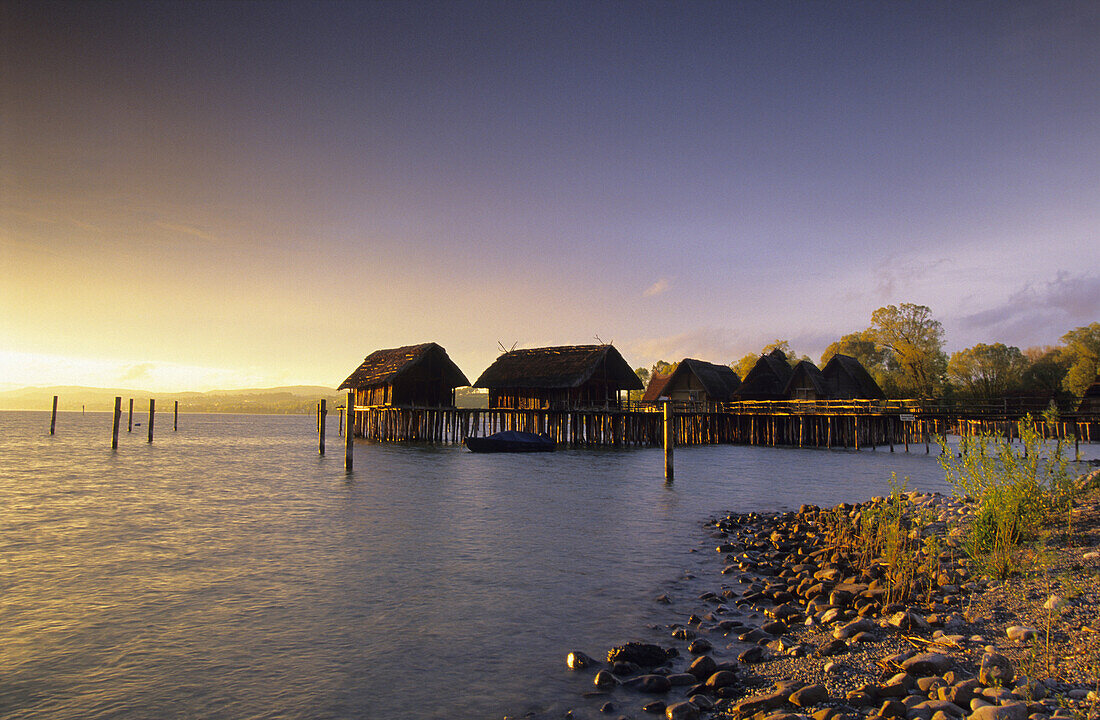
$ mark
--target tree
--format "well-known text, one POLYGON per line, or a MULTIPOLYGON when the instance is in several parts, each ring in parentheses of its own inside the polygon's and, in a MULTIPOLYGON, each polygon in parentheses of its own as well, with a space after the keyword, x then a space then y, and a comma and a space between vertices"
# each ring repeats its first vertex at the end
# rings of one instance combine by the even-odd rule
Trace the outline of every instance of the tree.
POLYGON ((730 364, 730 366, 742 381, 758 360, 760 356, 756 354, 750 353, 744 356, 739 360, 730 364))
POLYGON ((1054 396, 1062 391, 1064 380, 1071 364, 1069 357, 1061 347, 1044 346, 1028 348, 1023 352, 1029 363, 1021 379, 1022 390, 1029 394, 1054 396))
POLYGON ((989 345, 979 343, 972 347, 952 354, 947 365, 947 373, 952 382, 956 383, 966 395, 986 399, 1002 397, 1008 392, 1019 389, 1022 383, 1023 375, 1029 364, 1027 359, 1017 347, 996 343, 989 345))
POLYGON ((1064 352, 1069 362, 1069 367, 1062 384, 1066 390, 1077 396, 1083 395, 1088 386, 1095 380, 1100 369, 1100 322, 1094 322, 1089 325, 1076 328, 1062 336, 1062 340, 1065 345, 1064 352))
POLYGON ((931 397, 937 388, 941 386, 948 361, 942 349, 944 332, 941 323, 933 318, 929 306, 904 303, 898 306, 890 305, 876 310, 872 313, 870 330, 878 347, 889 351, 887 362, 888 369, 899 371, 898 384, 899 390, 923 397, 931 397))
POLYGON ((678 366, 679 362, 670 363, 663 360, 658 360, 652 367, 650 373, 650 378, 660 375, 666 376, 672 374, 678 366))

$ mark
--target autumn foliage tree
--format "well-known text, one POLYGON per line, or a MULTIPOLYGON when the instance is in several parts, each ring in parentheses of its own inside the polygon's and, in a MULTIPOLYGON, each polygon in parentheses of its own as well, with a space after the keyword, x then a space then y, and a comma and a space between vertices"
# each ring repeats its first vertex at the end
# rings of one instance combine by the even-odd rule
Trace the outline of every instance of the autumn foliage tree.
POLYGON ((897 386, 901 392, 921 397, 931 397, 941 387, 947 364, 947 358, 943 350, 944 329, 941 323, 932 317, 931 310, 928 306, 904 303, 897 306, 891 305, 876 310, 872 313, 869 331, 879 349, 890 351, 886 360, 888 369, 896 370, 897 386))
POLYGON ((1019 348, 998 343, 988 345, 980 343, 972 347, 953 353, 948 361, 947 372, 950 381, 966 396, 985 399, 999 398, 1022 387, 1024 374, 1030 363, 1019 348))

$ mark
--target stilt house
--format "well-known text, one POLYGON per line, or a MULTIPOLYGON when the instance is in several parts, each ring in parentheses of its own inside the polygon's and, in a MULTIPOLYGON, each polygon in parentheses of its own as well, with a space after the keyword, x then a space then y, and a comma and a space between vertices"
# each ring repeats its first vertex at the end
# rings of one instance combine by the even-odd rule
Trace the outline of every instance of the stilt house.
POLYGON ((360 406, 454 407, 454 388, 470 385, 468 379, 449 357, 444 349, 435 342, 375 351, 366 357, 361 365, 341 384, 339 389, 354 389, 356 396, 355 405, 360 406))
POLYGON ((831 399, 885 399, 885 395, 871 375, 856 358, 842 354, 835 354, 821 371, 827 383, 831 399))
POLYGON ((802 360, 793 369, 785 390, 786 398, 793 400, 810 400, 815 401, 833 399, 827 379, 819 368, 811 362, 802 360))
POLYGON ((734 394, 736 400, 783 400, 787 398, 786 388, 792 374, 792 370, 784 353, 780 349, 775 349, 770 353, 761 357, 747 374, 734 394))
POLYGON ((651 377, 640 402, 647 405, 654 405, 658 403, 661 397, 665 396, 664 390, 668 382, 671 377, 671 373, 667 374, 656 374, 651 377))
POLYGON ((573 409, 621 407, 620 392, 643 389, 641 381, 615 348, 610 345, 583 345, 514 350, 503 354, 474 382, 474 387, 488 389, 490 409, 573 409))
POLYGON ((740 379, 730 367, 689 358, 684 358, 668 378, 660 394, 669 397, 673 402, 691 406, 695 409, 713 409, 720 404, 729 402, 740 384, 740 379))

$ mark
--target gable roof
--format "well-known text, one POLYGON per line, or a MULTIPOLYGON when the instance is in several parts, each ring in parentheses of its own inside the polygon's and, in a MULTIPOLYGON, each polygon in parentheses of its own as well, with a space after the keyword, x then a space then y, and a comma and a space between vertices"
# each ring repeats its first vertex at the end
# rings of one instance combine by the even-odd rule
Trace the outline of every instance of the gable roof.
POLYGON ((821 397, 826 398, 831 396, 828 382, 821 370, 811 362, 802 360, 794 368, 784 390, 784 394, 789 397, 796 387, 812 387, 815 393, 821 397))
POLYGON ((843 373, 849 376, 855 383, 859 389, 859 397, 863 399, 885 399, 885 395, 874 379, 858 359, 854 357, 838 353, 833 356, 821 371, 830 384, 830 388, 835 396, 838 384, 834 381, 838 374, 843 373))
POLYGON ((469 381, 461 370, 450 359, 445 350, 435 342, 375 351, 366 357, 361 365, 340 385, 338 389, 354 388, 359 389, 392 382, 394 378, 414 367, 432 355, 442 361, 440 371, 445 384, 452 388, 469 385, 469 381))
POLYGON ((682 374, 689 372, 696 377, 711 400, 719 402, 729 401, 733 392, 735 392, 740 384, 740 380, 734 371, 730 367, 690 358, 685 358, 678 365, 676 369, 670 376, 669 383, 682 374))
POLYGON ((742 382, 735 395, 742 399, 783 399, 786 386, 790 379, 792 371, 784 353, 780 349, 775 349, 770 353, 759 358, 742 382))
POLYGON ((669 374, 661 374, 653 375, 650 380, 641 399, 642 403, 656 403, 659 399, 672 376, 670 372, 669 374))
POLYGON ((513 350, 502 354, 482 374, 473 385, 479 388, 524 388, 557 389, 578 387, 590 380, 601 366, 609 382, 624 390, 639 390, 643 388, 641 381, 615 348, 611 345, 579 345, 513 350))

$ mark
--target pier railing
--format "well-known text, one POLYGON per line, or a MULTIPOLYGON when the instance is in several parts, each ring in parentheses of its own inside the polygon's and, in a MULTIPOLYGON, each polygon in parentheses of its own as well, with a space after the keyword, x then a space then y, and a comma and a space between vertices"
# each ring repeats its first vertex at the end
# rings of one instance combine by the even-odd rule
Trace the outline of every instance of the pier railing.
MULTIPOLYGON (((901 446, 908 452, 910 444, 923 445, 926 452, 936 436, 949 433, 968 435, 986 433, 1015 438, 1020 415, 962 412, 919 401, 748 401, 707 409, 674 408, 672 415, 676 444, 731 444, 858 449, 901 446)), ((416 442, 457 443, 468 437, 479 437, 508 429, 547 434, 561 446, 661 446, 664 416, 650 408, 555 410, 520 410, 414 407, 358 406, 354 408, 354 429, 356 436, 382 442, 416 442)), ((1100 415, 1068 415, 1051 424, 1040 418, 1032 419, 1041 435, 1088 442, 1100 436, 1100 415)))

